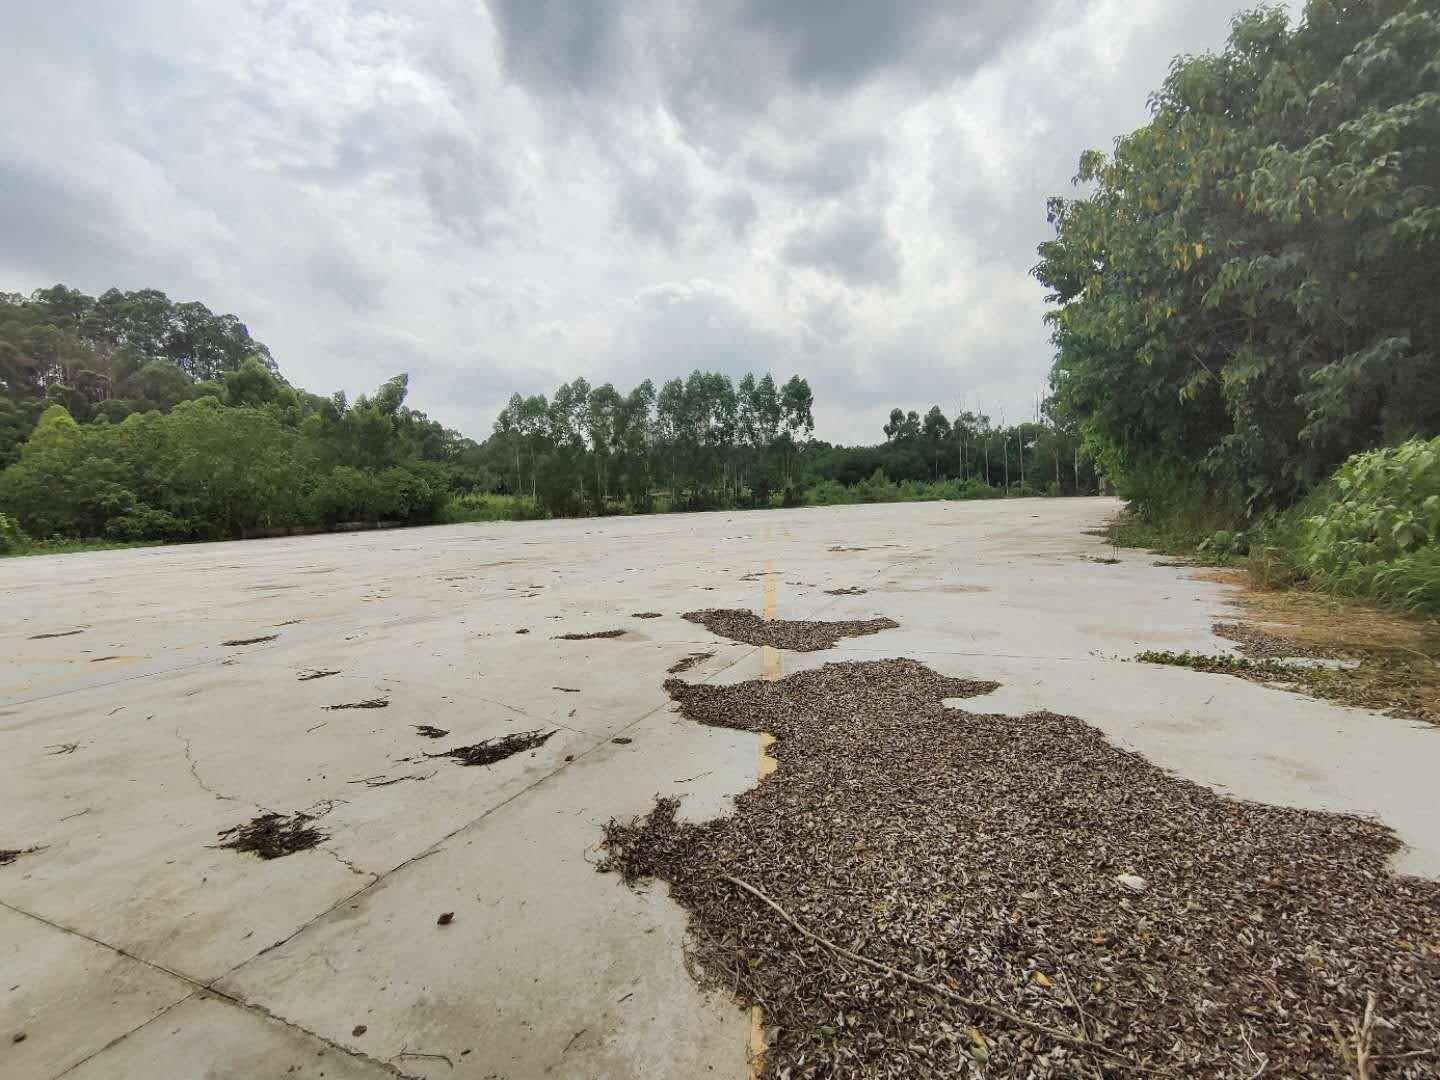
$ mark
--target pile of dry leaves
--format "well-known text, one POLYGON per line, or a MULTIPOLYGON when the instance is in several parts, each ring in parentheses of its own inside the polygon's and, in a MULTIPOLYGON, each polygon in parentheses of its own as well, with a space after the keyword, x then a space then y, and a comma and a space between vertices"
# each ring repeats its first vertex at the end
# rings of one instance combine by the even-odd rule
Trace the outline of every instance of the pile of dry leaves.
POLYGON ((921 1076, 1090 1077, 1147 1074, 1193 1077, 1423 1077, 1440 1068, 1440 884, 1393 875, 1385 865, 1398 843, 1384 827, 1359 819, 1238 802, 1161 771, 1077 719, 1044 713, 1018 718, 948 710, 941 699, 984 693, 990 685, 944 678, 914 660, 829 665, 781 680, 719 687, 666 682, 692 720, 775 735, 779 771, 737 799, 736 814, 699 826, 676 823, 674 802, 664 800, 647 819, 609 825, 606 870, 666 880, 691 917, 694 958, 706 979, 762 1009, 769 1036, 763 1071, 770 1076, 921 1076))
POLYGON ((705 626, 711 633, 753 646, 767 646, 799 652, 805 652, 831 648, 842 638, 869 635, 898 627, 898 623, 886 617, 863 620, 814 621, 798 620, 765 620, 752 612, 741 609, 706 609, 686 613, 682 616, 685 620, 705 626))

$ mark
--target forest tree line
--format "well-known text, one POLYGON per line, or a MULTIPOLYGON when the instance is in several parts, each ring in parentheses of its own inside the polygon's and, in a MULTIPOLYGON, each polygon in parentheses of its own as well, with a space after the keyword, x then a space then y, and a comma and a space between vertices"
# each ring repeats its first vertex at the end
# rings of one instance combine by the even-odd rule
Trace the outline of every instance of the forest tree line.
POLYGON ((877 446, 840 447, 814 439, 813 395, 806 378, 695 372, 656 387, 648 380, 627 392, 575 378, 548 395, 512 396, 480 444, 406 406, 408 379, 403 374, 350 403, 342 392, 320 397, 288 384, 268 349, 234 315, 215 315, 201 303, 174 303, 157 290, 109 291, 97 298, 57 285, 25 296, 0 293, 0 509, 32 537, 129 541, 221 538, 341 523, 457 520, 506 498, 504 517, 786 505, 846 499, 839 486, 866 498, 959 497, 1094 490, 1094 475, 1076 456, 1078 441, 1050 419, 1001 428, 981 414, 893 411, 877 446))
POLYGON ((108 292, 97 298, 60 285, 25 297, 0 294, 0 509, 33 538, 101 538, 118 541, 223 538, 295 526, 371 521, 434 521, 453 491, 463 490, 477 468, 479 446, 406 406, 407 380, 402 374, 350 403, 342 392, 324 398, 292 387, 282 378, 270 353, 234 315, 215 316, 201 303, 173 303, 159 291, 108 292))

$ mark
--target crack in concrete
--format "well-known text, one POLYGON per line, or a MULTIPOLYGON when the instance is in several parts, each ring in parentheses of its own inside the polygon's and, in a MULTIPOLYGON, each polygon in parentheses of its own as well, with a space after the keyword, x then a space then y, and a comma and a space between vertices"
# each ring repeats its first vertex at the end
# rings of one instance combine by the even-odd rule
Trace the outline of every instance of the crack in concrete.
POLYGON ((182 742, 190 773, 200 788, 219 800, 240 803, 266 809, 253 802, 219 792, 209 786, 201 777, 198 770, 198 763, 194 757, 191 741, 177 728, 175 732, 176 737, 182 742))
POLYGON ((318 849, 325 852, 356 875, 368 877, 378 880, 379 876, 373 872, 361 870, 332 847, 320 845, 318 849))
POLYGON ((151 1017, 110 1041, 57 1075, 58 1080, 190 1000, 209 997, 255 1014, 303 1034, 345 1055, 381 1069, 399 1080, 425 1080, 412 1074, 401 1071, 391 1063, 347 1047, 278 1014, 261 1004, 214 987, 215 980, 208 984, 78 930, 61 924, 0 899, 0 907, 33 920, 60 932, 83 940, 166 975, 188 986, 191 991, 151 1017))

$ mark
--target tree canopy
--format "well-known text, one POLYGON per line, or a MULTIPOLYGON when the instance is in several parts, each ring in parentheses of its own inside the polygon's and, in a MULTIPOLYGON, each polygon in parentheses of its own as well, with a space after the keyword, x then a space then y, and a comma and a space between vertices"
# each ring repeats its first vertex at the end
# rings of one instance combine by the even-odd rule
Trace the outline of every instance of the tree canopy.
POLYGON ((1440 226, 1440 6, 1435 0, 1311 0, 1299 25, 1291 28, 1282 10, 1267 7, 1237 16, 1223 52, 1179 58, 1152 102, 1151 122, 1116 141, 1113 153, 1085 153, 1076 177, 1085 193, 1049 203, 1056 237, 1042 245, 1035 275, 1049 288, 1057 356, 1053 376, 1057 411, 1077 419, 1087 447, 1121 491, 1150 513, 1205 499, 1243 515, 1293 502, 1358 450, 1440 432, 1440 309, 1432 302, 1440 226))

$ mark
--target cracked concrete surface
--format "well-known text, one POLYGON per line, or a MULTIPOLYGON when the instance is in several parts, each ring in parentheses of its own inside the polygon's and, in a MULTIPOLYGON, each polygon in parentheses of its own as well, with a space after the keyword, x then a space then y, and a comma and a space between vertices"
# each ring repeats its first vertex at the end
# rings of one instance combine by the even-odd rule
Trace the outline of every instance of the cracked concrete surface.
POLYGON ((1114 566, 1085 561, 1109 550, 1086 534, 1116 509, 1109 499, 906 505, 450 527, 0 561, 6 617, 0 628, 0 848, 39 848, 0 870, 0 1074, 22 1078, 326 1076, 330 1077, 745 1076, 748 1021, 727 999, 702 995, 683 967, 684 918, 660 888, 631 892, 590 865, 605 820, 646 811, 657 794, 682 794, 687 817, 718 815, 757 776, 758 739, 679 720, 662 688, 667 669, 691 654, 710 653, 683 677, 731 682, 850 658, 912 656, 947 674, 999 680, 1001 689, 964 707, 1073 712, 1165 767, 1243 797, 1379 816, 1407 842, 1400 869, 1440 874, 1440 829, 1428 793, 1440 759, 1436 729, 1321 703, 1228 677, 1118 662, 1142 648, 1228 650, 1209 625, 1226 614, 1224 587, 1129 552, 1114 566), (779 619, 897 619, 900 627, 805 656, 728 643, 679 617, 705 606, 772 610, 779 619), (216 847, 218 834, 263 812, 315 814, 327 838, 318 848, 267 861, 216 847), (481 768, 421 755, 533 728, 557 733, 538 749, 481 768), (326 711, 327 705, 386 698, 386 708, 326 711), (554 640, 625 625, 620 639, 554 640), (419 724, 449 732, 427 740, 419 724))

